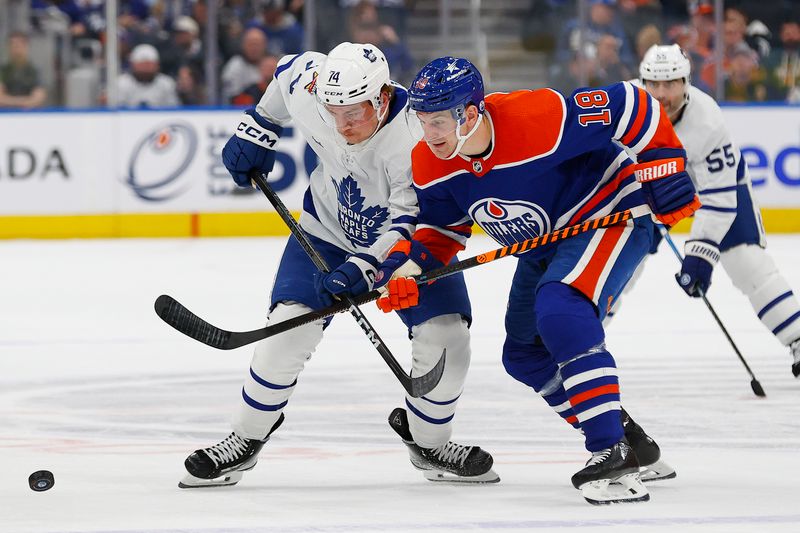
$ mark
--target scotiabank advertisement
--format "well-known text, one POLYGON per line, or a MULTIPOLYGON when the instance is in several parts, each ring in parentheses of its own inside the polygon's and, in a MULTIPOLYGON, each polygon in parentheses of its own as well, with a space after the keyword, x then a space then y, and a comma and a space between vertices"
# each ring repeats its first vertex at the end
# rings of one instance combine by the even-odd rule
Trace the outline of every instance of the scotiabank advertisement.
MULTIPOLYGON (((221 162, 221 150, 236 125, 241 112, 236 110, 178 111, 71 112, 4 113, 0 115, 0 215, 56 215, 71 214, 252 212, 272 210, 267 201, 258 191, 236 187, 221 162)), ((733 138, 740 147, 749 166, 755 192, 762 207, 800 208, 800 107, 796 106, 723 107, 733 138)), ((316 155, 298 132, 287 126, 277 147, 276 164, 268 179, 290 209, 299 211, 310 173, 317 164, 316 155)))

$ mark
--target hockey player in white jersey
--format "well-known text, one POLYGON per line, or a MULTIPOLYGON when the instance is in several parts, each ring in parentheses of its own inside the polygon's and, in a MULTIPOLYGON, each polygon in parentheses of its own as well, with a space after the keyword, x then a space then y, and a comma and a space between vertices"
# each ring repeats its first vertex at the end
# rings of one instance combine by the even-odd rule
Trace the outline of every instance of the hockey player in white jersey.
POLYGON ((664 46, 654 45, 646 53, 640 66, 641 83, 646 90, 661 103, 687 153, 687 170, 693 181, 703 205, 695 214, 689 238, 685 246, 685 256, 678 281, 682 288, 692 297, 698 297, 710 288, 714 266, 719 260, 736 287, 748 297, 759 319, 790 351, 793 358, 792 371, 795 377, 800 376, 800 306, 792 290, 765 249, 766 243, 759 209, 753 196, 750 175, 740 151, 730 136, 719 107, 712 98, 690 84, 690 61, 678 45, 664 46))
MULTIPOLYGON (((327 274, 319 272, 293 236, 286 245, 272 290, 268 322, 274 324, 328 305, 340 295, 356 296, 372 289, 376 269, 397 241, 410 238, 416 227, 418 208, 416 195, 411 186, 411 150, 421 136, 416 121, 408 119, 406 90, 390 81, 387 60, 376 46, 342 42, 327 55, 311 51, 281 58, 274 79, 255 108, 246 111, 223 150, 223 162, 239 186, 250 186, 249 173, 254 169, 268 174, 272 169, 281 131, 290 120, 303 134, 319 158, 304 199, 300 225, 332 270, 327 274)), ((408 447, 412 464, 429 479, 465 482, 492 482, 500 480, 492 470, 492 456, 477 446, 464 446, 450 441, 456 404, 462 390, 470 359, 469 330, 471 311, 463 276, 458 274, 426 287, 428 304, 399 314, 412 336, 412 374, 422 375, 434 366, 446 348, 445 368, 439 385, 422 398, 406 397, 406 407, 393 410, 388 421, 408 447)), ((256 346, 232 424, 233 432, 218 444, 194 452, 184 461, 188 474, 178 486, 182 488, 233 485, 253 466, 263 445, 284 420, 283 412, 297 383, 297 377, 323 337, 329 318, 265 339, 256 346)), ((240 274, 252 280, 251 271, 240 274)))

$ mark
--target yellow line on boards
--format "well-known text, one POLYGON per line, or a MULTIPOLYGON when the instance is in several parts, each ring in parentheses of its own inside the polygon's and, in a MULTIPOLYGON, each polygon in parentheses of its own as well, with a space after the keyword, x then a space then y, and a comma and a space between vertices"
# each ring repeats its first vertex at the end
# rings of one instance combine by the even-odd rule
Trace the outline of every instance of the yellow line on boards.
MULTIPOLYGON (((285 236, 290 233, 276 212, 242 212, 238 213, 173 213, 74 215, 22 216, 0 216, 0 239, 64 239, 68 238, 167 237, 285 236)), ((764 208, 761 213, 767 233, 800 233, 800 209, 780 209, 764 208)), ((672 230, 676 233, 688 233, 692 221, 684 220, 672 230)), ((481 232, 476 225, 473 230, 481 232)), ((300 217, 296 211, 293 216, 300 217)))

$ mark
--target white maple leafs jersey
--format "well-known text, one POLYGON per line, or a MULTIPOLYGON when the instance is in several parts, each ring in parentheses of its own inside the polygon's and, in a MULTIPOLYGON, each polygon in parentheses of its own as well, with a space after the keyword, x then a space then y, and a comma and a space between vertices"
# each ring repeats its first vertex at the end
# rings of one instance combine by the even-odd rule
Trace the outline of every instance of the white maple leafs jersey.
POLYGON ((282 127, 290 121, 299 129, 319 158, 319 164, 310 175, 310 184, 304 198, 300 224, 306 232, 352 253, 368 254, 381 262, 398 239, 411 239, 417 221, 418 205, 411 178, 411 151, 422 135, 418 122, 407 113, 407 93, 399 84, 395 86, 395 96, 388 112, 390 118, 372 138, 357 145, 348 145, 332 126, 325 122, 318 109, 315 93, 317 76, 326 56, 316 52, 306 52, 301 54, 285 56, 279 62, 275 76, 255 110, 269 121, 282 127))
POLYGON ((720 108, 713 98, 693 86, 689 86, 688 99, 681 117, 673 126, 687 153, 687 170, 698 192, 702 207, 695 213, 690 239, 707 239, 719 244, 728 232, 737 214, 737 186, 746 186, 752 198, 751 183, 748 170, 739 149, 730 136, 720 108))

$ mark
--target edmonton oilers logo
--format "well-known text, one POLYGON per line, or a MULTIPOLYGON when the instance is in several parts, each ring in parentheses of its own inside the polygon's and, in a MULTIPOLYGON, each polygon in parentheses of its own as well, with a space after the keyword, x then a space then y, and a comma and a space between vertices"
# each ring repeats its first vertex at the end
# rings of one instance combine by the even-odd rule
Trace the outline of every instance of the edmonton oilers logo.
POLYGON ((137 196, 145 200, 158 202, 171 199, 187 191, 191 185, 190 180, 179 180, 196 154, 198 141, 196 133, 190 124, 182 123, 172 123, 158 126, 145 135, 132 150, 125 181, 137 196))
POLYGON ((499 243, 506 246, 526 240, 534 238, 550 231, 551 223, 544 209, 536 204, 530 202, 519 200, 512 201, 493 198, 486 198, 477 202, 470 207, 469 212, 472 219, 490 236, 499 243))

